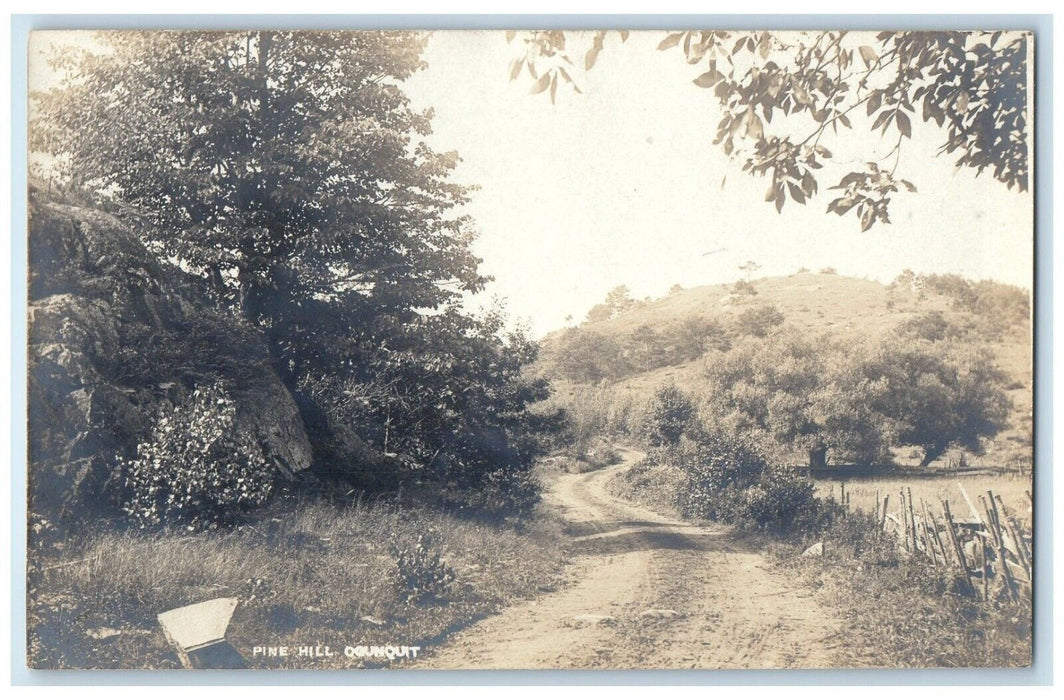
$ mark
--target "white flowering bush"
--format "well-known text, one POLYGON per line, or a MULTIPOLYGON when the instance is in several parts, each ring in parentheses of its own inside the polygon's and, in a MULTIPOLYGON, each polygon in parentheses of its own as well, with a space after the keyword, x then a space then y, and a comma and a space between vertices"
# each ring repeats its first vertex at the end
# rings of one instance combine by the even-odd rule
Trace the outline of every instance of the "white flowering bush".
POLYGON ((176 406, 159 419, 150 438, 137 446, 136 458, 124 461, 124 470, 128 492, 125 510, 140 526, 182 526, 191 529, 203 529, 230 522, 246 511, 265 502, 272 490, 273 474, 261 448, 251 436, 238 433, 235 426, 236 404, 218 387, 196 389, 186 403, 176 406))

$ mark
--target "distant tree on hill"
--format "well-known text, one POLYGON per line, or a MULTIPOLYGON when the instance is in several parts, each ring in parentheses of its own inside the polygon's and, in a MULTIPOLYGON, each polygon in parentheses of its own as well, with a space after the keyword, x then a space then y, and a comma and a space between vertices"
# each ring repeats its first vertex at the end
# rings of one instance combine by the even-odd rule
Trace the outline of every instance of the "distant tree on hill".
POLYGON ((746 277, 747 282, 749 282, 752 275, 761 268, 760 264, 752 260, 748 260, 747 262, 739 266, 739 270, 744 272, 746 277))
POLYGON ((737 295, 746 296, 756 296, 758 292, 755 286, 751 283, 745 280, 737 280, 732 287, 732 293, 737 295))
POLYGON ((1006 379, 987 349, 969 344, 949 346, 947 340, 936 343, 921 339, 889 340, 868 347, 825 338, 806 339, 791 331, 766 340, 747 339, 706 369, 718 412, 731 415, 739 427, 768 432, 779 444, 808 452, 811 466, 825 465, 829 451, 834 458, 874 464, 889 458, 888 447, 910 445, 924 449, 921 466, 927 466, 955 444, 979 455, 983 438, 992 437, 1007 426, 1010 403, 1005 391, 1006 379))
POLYGON ((929 274, 918 276, 917 280, 921 288, 927 292, 941 295, 950 299, 954 310, 970 312, 979 316, 989 323, 1001 326, 1007 326, 1029 320, 1030 314, 1030 300, 1029 293, 1021 288, 988 280, 974 282, 956 274, 929 274))
POLYGON ((649 325, 643 324, 634 331, 627 339, 626 343, 630 349, 631 364, 642 371, 648 372, 655 368, 667 364, 667 359, 664 338, 649 325))
POLYGON ((687 361, 697 359, 710 350, 727 351, 731 346, 731 340, 727 331, 717 319, 709 319, 699 316, 693 316, 683 320, 673 331, 672 335, 677 354, 681 361, 687 361))
POLYGON ((593 323, 608 320, 613 317, 613 312, 611 308, 604 304, 599 303, 592 307, 587 314, 587 321, 593 323))
POLYGON ((963 330, 946 318, 942 311, 932 310, 912 318, 899 325, 896 333, 901 336, 912 337, 935 342, 957 337, 963 334, 963 330))
POLYGON ((609 291, 607 295, 605 301, 606 306, 611 309, 614 316, 620 315, 634 307, 637 303, 631 296, 629 288, 625 285, 620 285, 609 291))
POLYGON ((608 291, 604 302, 595 305, 588 313, 587 318, 589 322, 598 322, 614 318, 635 307, 639 302, 632 298, 629 289, 626 285, 620 285, 608 291))
POLYGON ((759 306, 745 310, 735 319, 735 329, 738 334, 759 337, 764 337, 773 329, 783 324, 786 319, 776 306, 772 305, 759 306))
POLYGON ((605 379, 612 379, 625 375, 628 366, 623 357, 622 347, 614 337, 584 328, 570 328, 563 333, 553 354, 555 363, 562 375, 575 382, 584 383, 597 383, 605 379))
POLYGON ((888 342, 877 348, 867 365, 866 374, 882 382, 889 389, 871 397, 876 409, 896 422, 898 444, 919 446, 925 452, 920 465, 926 467, 954 444, 977 454, 982 452, 981 438, 994 436, 1007 426, 1010 402, 1006 393, 1007 376, 997 367, 988 349, 967 345, 945 348, 925 340, 888 342))

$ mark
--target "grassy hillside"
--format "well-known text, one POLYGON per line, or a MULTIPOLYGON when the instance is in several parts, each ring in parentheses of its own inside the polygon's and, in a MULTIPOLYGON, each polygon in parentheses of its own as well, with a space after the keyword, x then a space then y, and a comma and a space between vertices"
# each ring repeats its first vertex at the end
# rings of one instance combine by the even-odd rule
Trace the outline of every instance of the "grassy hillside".
MULTIPOLYGON (((556 400, 565 405, 592 384, 606 388, 623 402, 638 406, 658 387, 671 382, 700 394, 705 385, 705 367, 714 353, 713 348, 684 352, 684 329, 709 329, 725 344, 751 332, 748 320, 774 308, 778 324, 760 329, 767 335, 787 325, 811 336, 826 334, 856 343, 888 337, 938 312, 956 335, 955 343, 986 345, 1009 378, 1008 393, 1013 405, 1008 428, 992 441, 983 457, 965 456, 971 464, 999 465, 1029 461, 1033 382, 1030 315, 1026 310, 1025 290, 989 282, 972 283, 956 277, 900 277, 891 285, 843 276, 804 272, 781 277, 753 280, 748 286, 727 284, 675 290, 661 299, 637 302, 603 320, 585 322, 577 328, 555 331, 544 338, 540 369, 555 379, 556 400), (603 359, 602 378, 577 376, 566 363, 573 355, 577 336, 587 340, 583 353, 613 354, 603 359), (654 358, 633 358, 648 334, 662 346, 654 358)), ((908 452, 896 456, 903 463, 909 460, 908 452)), ((953 451, 943 459, 956 459, 959 455, 953 451)))

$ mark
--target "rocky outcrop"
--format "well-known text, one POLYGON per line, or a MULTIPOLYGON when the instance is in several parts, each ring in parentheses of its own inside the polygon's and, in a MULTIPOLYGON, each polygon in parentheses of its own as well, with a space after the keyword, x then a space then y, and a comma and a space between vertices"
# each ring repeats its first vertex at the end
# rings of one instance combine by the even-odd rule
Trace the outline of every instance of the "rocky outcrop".
POLYGON ((179 269, 159 263, 133 232, 112 216, 93 209, 54 202, 32 192, 29 246, 29 446, 31 506, 36 513, 75 515, 114 510, 122 496, 118 457, 132 455, 138 443, 149 435, 158 415, 200 385, 219 382, 237 403, 238 429, 254 434, 282 476, 291 477, 311 467, 311 448, 295 402, 269 364, 261 335, 243 321, 215 311, 193 287, 193 280, 179 269))

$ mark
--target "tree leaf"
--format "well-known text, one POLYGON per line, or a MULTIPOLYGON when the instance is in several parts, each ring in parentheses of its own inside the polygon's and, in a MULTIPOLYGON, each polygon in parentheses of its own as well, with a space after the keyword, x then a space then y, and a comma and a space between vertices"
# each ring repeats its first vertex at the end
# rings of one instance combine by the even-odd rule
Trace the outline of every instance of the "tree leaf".
POLYGON ((764 136, 763 122, 752 109, 747 114, 745 136, 757 140, 761 140, 764 136))
POLYGON ((874 131, 882 126, 885 132, 886 125, 889 124, 890 117, 895 113, 888 111, 883 111, 878 116, 872 125, 871 130, 874 131))
POLYGON ((657 50, 662 51, 672 48, 678 45, 680 40, 682 37, 682 33, 674 33, 669 35, 659 43, 657 50))
POLYGON ((878 110, 882 103, 882 91, 874 91, 866 104, 866 111, 868 116, 870 116, 878 110))
POLYGON ((594 65, 601 48, 597 45, 589 49, 585 56, 585 70, 590 70, 594 65))
POLYGON ((530 94, 537 94, 542 92, 548 88, 551 82, 551 74, 548 72, 539 77, 529 90, 530 94))
POLYGON ((897 126, 901 134, 906 137, 911 138, 911 123, 907 114, 899 110, 896 114, 896 118, 897 126))
POLYGON ((868 231, 874 223, 875 220, 874 215, 874 209, 869 206, 863 206, 863 209, 860 213, 861 231, 864 232, 868 231))
POLYGON ((694 84, 703 88, 711 88, 726 77, 716 69, 712 69, 702 74, 693 80, 694 84))
POLYGON ((870 46, 862 45, 859 49, 860 54, 867 68, 871 68, 869 67, 879 59, 874 49, 870 46))
POLYGON ((807 197, 812 197, 816 190, 817 184, 815 179, 810 172, 806 171, 804 174, 801 181, 801 186, 803 191, 807 197))

